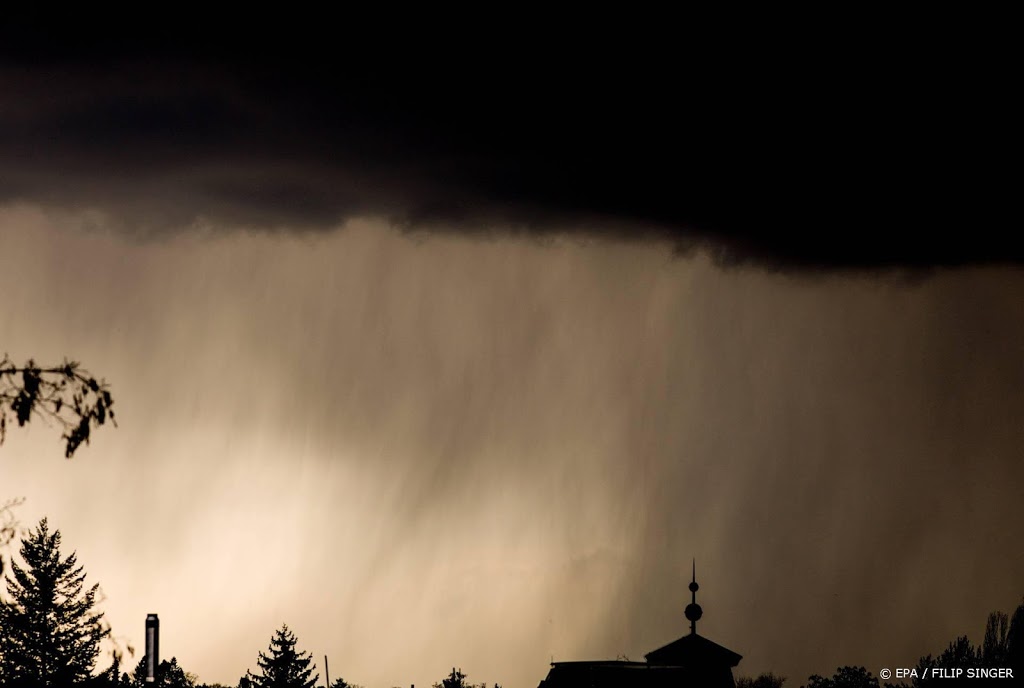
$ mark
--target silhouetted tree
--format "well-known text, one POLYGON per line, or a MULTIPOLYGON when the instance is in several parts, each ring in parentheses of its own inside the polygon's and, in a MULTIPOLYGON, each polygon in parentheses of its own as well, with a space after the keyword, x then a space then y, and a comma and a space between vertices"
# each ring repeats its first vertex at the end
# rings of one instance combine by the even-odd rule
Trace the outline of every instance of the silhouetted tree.
POLYGON ((781 688, 785 680, 785 677, 776 676, 772 673, 767 673, 757 676, 756 678, 742 677, 736 680, 736 688, 781 688))
POLYGON ((297 638, 284 624, 275 634, 269 647, 270 655, 259 652, 258 665, 261 672, 259 676, 247 672, 246 678, 257 688, 313 688, 319 676, 310 677, 315 669, 315 664, 311 665, 312 659, 309 653, 296 651, 297 638))
POLYGON ((819 675, 811 675, 805 688, 879 688, 879 680, 863 667, 844 666, 837 669, 836 673, 830 678, 825 678, 819 675))
POLYGON ((65 558, 60 556, 61 531, 50 533, 46 518, 21 542, 20 555, 25 568, 14 562, 11 566, 11 576, 6 578, 10 601, 0 605, 0 625, 4 630, 0 640, 0 675, 6 683, 39 686, 67 686, 86 680, 93 671, 101 640, 109 635, 109 628, 102 623, 103 614, 95 610, 98 585, 83 591, 85 575, 74 553, 65 558))
POLYGON ((120 651, 115 651, 112 664, 99 676, 88 684, 94 688, 131 688, 133 684, 127 672, 121 673, 121 664, 122 656, 120 651))
MULTIPOLYGON (((185 671, 177 662, 176 658, 172 657, 170 661, 164 660, 159 663, 155 670, 155 686, 162 688, 196 688, 196 676, 185 671)), ((147 684, 145 680, 147 675, 147 662, 144 656, 135 669, 131 685, 136 688, 145 688, 154 684, 147 684)))
MULTIPOLYGON (((63 429, 66 458, 70 458, 83 442, 88 443, 92 428, 105 424, 108 419, 116 426, 110 393, 105 381, 98 381, 76 362, 65 361, 61 366, 39 367, 31 359, 23 366, 17 367, 5 353, 0 362, 0 446, 5 441, 9 418, 21 427, 37 416, 56 423, 63 429)), ((11 510, 21 500, 11 500, 0 506, 0 548, 15 539, 16 523, 11 510)), ((0 558, 0 575, 3 571, 4 560, 0 558)))
POLYGON ((92 428, 104 425, 108 419, 116 426, 109 389, 104 381, 98 381, 75 362, 64 361, 60 366, 40 367, 31 359, 23 366, 17 367, 6 354, 0 361, 0 445, 4 441, 9 417, 21 427, 37 416, 53 421, 63 429, 62 438, 66 441, 65 456, 70 459, 83 442, 88 444, 92 428))
POLYGON ((960 668, 964 669, 981 667, 994 668, 1004 667, 1013 668, 1015 676, 1024 671, 1024 603, 1016 608, 1012 616, 996 611, 989 615, 982 644, 976 647, 971 644, 966 636, 962 636, 951 642, 937 658, 930 655, 921 658, 915 668, 917 677, 911 679, 914 687, 949 685, 949 679, 931 675, 932 668, 960 668))
POLYGON ((971 644, 966 636, 961 636, 951 643, 943 653, 939 656, 938 661, 939 666, 948 667, 961 667, 965 668, 977 666, 979 661, 979 651, 971 644))
POLYGON ((989 616, 981 649, 981 656, 983 664, 987 666, 1001 666, 1005 662, 1008 652, 1007 639, 1008 641, 1009 616, 1001 612, 993 612, 989 616))
POLYGON ((352 688, 352 686, 343 679, 339 678, 332 682, 329 688, 352 688))
POLYGON ((462 673, 461 668, 457 670, 453 667, 449 676, 443 679, 439 684, 437 683, 433 684, 433 688, 470 688, 466 681, 466 675, 462 673))
MULTIPOLYGON (((1012 668, 1014 677, 1024 675, 1024 602, 1010 615, 1000 612, 992 612, 987 619, 983 641, 980 646, 973 646, 966 636, 957 637, 938 657, 928 655, 920 658, 915 668, 915 676, 911 677, 911 685, 915 687, 952 685, 956 682, 944 677, 931 675, 932 668, 1012 668)), ((879 681, 863 667, 840 667, 830 679, 815 674, 809 678, 806 688, 873 688, 879 686, 879 681)), ((764 674, 755 679, 741 678, 736 681, 737 688, 779 688, 785 679, 769 674, 764 674)), ((902 688, 905 684, 885 683, 886 687, 902 688)), ((971 679, 972 685, 979 682, 985 683, 985 679, 971 679)))
POLYGON ((933 677, 930 671, 934 668, 960 668, 965 669, 980 666, 980 649, 973 647, 966 636, 961 636, 949 644, 947 648, 936 659, 929 655, 920 659, 916 668, 917 677, 912 679, 912 685, 917 686, 929 686, 938 685, 949 680, 939 677, 933 677))
MULTIPOLYGON (((487 688, 487 683, 473 684, 466 680, 466 675, 460 670, 453 667, 451 673, 439 683, 433 684, 433 688, 487 688)), ((501 688, 501 685, 495 683, 493 688, 501 688)))
POLYGON ((1016 608, 1010 619, 1006 642, 1006 665, 1014 669, 1014 676, 1024 675, 1024 602, 1016 608))

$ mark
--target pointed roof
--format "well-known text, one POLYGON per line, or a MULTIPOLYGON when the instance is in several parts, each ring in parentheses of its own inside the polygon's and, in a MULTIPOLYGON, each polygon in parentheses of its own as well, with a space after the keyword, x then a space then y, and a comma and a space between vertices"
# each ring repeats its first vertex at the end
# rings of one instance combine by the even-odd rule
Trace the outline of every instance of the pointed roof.
POLYGON ((690 623, 690 633, 645 655, 646 662, 615 661, 553 662, 548 675, 537 688, 620 688, 625 685, 634 688, 736 688, 731 669, 737 666, 742 656, 697 634, 696 622, 702 618, 703 611, 696 601, 696 593, 700 586, 696 582, 694 561, 690 585, 691 601, 684 611, 690 623))
POLYGON ((691 633, 645 655, 646 659, 649 664, 682 666, 692 667, 712 665, 734 667, 738 664, 742 656, 706 638, 695 633, 691 633))
POLYGON ((694 560, 692 566, 692 580, 688 587, 691 592, 691 603, 685 608, 685 616, 690 622, 690 634, 674 641, 645 655, 649 664, 682 666, 691 668, 702 667, 735 667, 742 658, 742 656, 697 634, 696 623, 703 615, 703 610, 696 602, 696 594, 700 587, 696 581, 694 560))

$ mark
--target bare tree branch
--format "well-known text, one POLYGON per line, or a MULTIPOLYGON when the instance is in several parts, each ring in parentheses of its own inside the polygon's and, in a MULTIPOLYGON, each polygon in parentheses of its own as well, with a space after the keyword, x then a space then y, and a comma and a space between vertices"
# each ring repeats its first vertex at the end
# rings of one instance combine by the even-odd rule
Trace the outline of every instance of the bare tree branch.
POLYGON ((70 459, 83 442, 88 445, 92 429, 105 424, 108 419, 116 428, 116 422, 112 408, 113 402, 108 385, 102 380, 98 381, 77 362, 65 360, 60 367, 38 367, 31 358, 24 366, 17 367, 6 353, 0 361, 0 445, 4 441, 10 416, 21 428, 34 418, 40 418, 48 425, 54 423, 60 426, 63 438, 66 442, 65 457, 70 459))

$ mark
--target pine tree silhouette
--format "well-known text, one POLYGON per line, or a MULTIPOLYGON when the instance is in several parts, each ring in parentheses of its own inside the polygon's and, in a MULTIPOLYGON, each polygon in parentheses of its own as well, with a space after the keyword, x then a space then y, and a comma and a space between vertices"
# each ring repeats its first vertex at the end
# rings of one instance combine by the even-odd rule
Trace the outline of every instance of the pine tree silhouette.
POLYGON ((313 688, 319 678, 318 674, 310 678, 315 668, 309 653, 296 651, 297 638, 284 623, 281 630, 276 631, 269 647, 270 656, 259 652, 258 665, 262 675, 258 676, 248 671, 246 677, 256 688, 313 688))
POLYGON ((84 681, 90 677, 98 655, 100 642, 110 631, 102 622, 103 614, 95 611, 97 584, 83 591, 85 575, 74 553, 65 558, 60 557, 61 534, 59 530, 50 534, 46 518, 22 541, 20 552, 25 568, 13 562, 6 583, 11 602, 0 605, 0 625, 4 630, 0 640, 0 673, 8 685, 65 686, 84 681))
MULTIPOLYGON (((165 660, 160 662, 155 671, 156 685, 161 688, 193 688, 196 682, 194 675, 187 672, 178 664, 176 657, 172 657, 171 661, 165 660)), ((147 675, 147 659, 143 657, 135 669, 132 681, 130 685, 136 688, 144 688, 148 685, 145 680, 147 675)))
POLYGON ((459 668, 458 670, 453 667, 450 675, 442 680, 441 683, 437 683, 433 684, 432 688, 470 688, 470 685, 466 683, 466 675, 459 668))

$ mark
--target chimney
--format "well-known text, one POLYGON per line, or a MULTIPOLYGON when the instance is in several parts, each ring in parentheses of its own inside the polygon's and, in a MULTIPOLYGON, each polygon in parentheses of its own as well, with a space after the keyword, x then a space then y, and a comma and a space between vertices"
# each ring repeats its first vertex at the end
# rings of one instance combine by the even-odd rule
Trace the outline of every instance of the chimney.
POLYGON ((147 684, 156 682, 156 672, 159 661, 159 620, 157 614, 153 613, 147 615, 146 622, 146 676, 145 681, 147 684))

